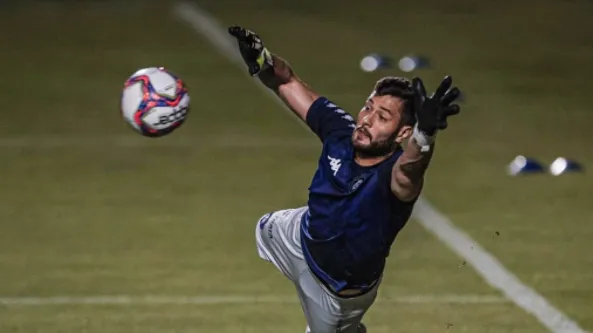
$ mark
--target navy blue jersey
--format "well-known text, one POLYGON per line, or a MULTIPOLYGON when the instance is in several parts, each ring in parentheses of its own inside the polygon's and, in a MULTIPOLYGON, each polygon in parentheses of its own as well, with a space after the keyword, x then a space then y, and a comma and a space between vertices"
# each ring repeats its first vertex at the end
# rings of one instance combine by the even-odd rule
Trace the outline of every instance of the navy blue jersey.
POLYGON ((306 260, 315 274, 336 291, 348 288, 364 288, 369 286, 381 276, 391 246, 396 236, 410 217, 414 202, 402 202, 393 195, 390 186, 392 167, 403 151, 399 150, 380 163, 370 167, 359 166, 354 160, 354 149, 351 138, 355 125, 354 118, 324 97, 319 97, 308 110, 306 121, 309 126, 324 143, 318 166, 309 189, 308 211, 303 217, 301 229, 303 252, 306 260))

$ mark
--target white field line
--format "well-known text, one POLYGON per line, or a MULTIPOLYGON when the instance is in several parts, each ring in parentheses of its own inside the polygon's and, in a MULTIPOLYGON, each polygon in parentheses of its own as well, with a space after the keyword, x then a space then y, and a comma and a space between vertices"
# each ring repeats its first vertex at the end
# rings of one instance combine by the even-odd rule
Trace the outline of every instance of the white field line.
MULTIPOLYGON (((430 205, 426 200, 422 199, 416 205, 414 216, 422 225, 468 262, 485 280, 489 284, 500 291, 517 305, 535 317, 538 321, 552 332, 559 333, 586 333, 582 328, 535 291, 522 283, 515 275, 508 270, 493 256, 480 246, 466 234, 452 224, 445 216, 430 205)), ((244 64, 240 61, 239 54, 230 37, 214 18, 193 3, 180 3, 173 8, 177 18, 189 25, 198 33, 206 38, 225 56, 234 63, 238 65, 242 71, 246 72, 244 64)), ((281 101, 272 94, 275 99, 282 105, 281 101)), ((259 84, 262 89, 267 90, 263 85, 259 84)))
MULTIPOLYGON (((184 297, 180 296, 144 296, 115 295, 111 296, 90 296, 82 297, 66 296, 44 297, 0 297, 0 306, 36 306, 59 305, 226 305, 235 304, 239 305, 246 304, 266 303, 270 304, 297 303, 298 299, 293 296, 249 296, 245 295, 207 296, 184 297)), ((383 303, 408 304, 495 304, 508 302, 505 298, 494 295, 411 295, 392 298, 386 297, 380 297, 376 302, 383 303)))

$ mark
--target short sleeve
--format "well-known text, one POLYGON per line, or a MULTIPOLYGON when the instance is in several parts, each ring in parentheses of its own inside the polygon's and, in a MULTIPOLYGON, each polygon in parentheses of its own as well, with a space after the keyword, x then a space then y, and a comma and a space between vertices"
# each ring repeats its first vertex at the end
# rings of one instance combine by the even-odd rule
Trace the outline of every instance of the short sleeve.
POLYGON ((319 97, 311 106, 307 113, 306 122, 313 132, 323 141, 334 135, 350 134, 356 126, 354 118, 339 107, 324 97, 319 97))

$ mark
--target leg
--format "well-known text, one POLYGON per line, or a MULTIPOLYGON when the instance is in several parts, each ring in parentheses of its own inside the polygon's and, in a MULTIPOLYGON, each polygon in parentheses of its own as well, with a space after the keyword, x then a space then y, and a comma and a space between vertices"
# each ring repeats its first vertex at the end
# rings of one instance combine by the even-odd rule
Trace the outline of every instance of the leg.
POLYGON ((298 225, 292 221, 300 221, 300 218, 306 210, 306 206, 301 208, 282 210, 267 214, 260 218, 255 229, 255 235, 258 254, 263 259, 271 263, 288 278, 293 281, 298 274, 295 263, 303 259, 300 243, 295 240, 295 234, 299 233, 298 225))
MULTIPOLYGON (((362 323, 360 323, 358 327, 358 332, 356 333, 367 333, 367 331, 366 326, 362 323)), ((308 326, 307 327, 304 333, 312 333, 312 332, 308 326)))
POLYGON ((366 328, 361 322, 364 315, 373 303, 376 298, 377 292, 377 286, 366 294, 353 298, 341 298, 333 294, 313 276, 307 266, 306 270, 302 271, 297 282, 297 292, 301 301, 303 311, 308 322, 307 333, 366 333, 366 328))
POLYGON ((306 206, 302 208, 283 210, 264 215, 258 222, 256 229, 256 240, 259 256, 263 259, 272 263, 280 271, 295 284, 302 308, 308 324, 307 333, 362 333, 366 332, 361 322, 363 316, 375 300, 379 283, 370 291, 364 295, 353 298, 341 298, 334 295, 313 275, 303 257, 300 241, 300 222, 302 214, 306 212, 306 206))

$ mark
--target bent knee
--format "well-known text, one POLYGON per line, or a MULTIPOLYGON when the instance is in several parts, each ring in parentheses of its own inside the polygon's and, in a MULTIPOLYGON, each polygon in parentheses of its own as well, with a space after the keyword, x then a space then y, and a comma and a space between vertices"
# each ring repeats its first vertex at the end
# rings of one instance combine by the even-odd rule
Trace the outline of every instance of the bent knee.
POLYGON ((257 248, 258 255, 263 259, 267 261, 270 261, 269 249, 268 249, 264 239, 262 236, 262 231, 270 219, 273 213, 268 213, 260 217, 255 227, 255 236, 257 248))
POLYGON ((260 218, 257 223, 257 229, 258 227, 260 231, 261 230, 265 227, 266 224, 269 220, 273 213, 274 212, 271 212, 266 214, 261 217, 260 218))

